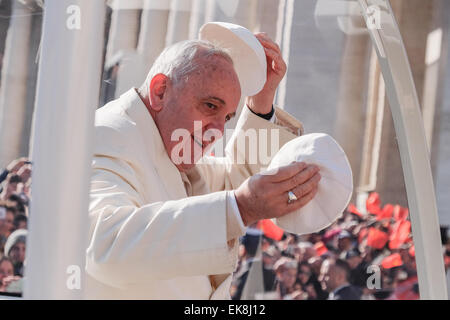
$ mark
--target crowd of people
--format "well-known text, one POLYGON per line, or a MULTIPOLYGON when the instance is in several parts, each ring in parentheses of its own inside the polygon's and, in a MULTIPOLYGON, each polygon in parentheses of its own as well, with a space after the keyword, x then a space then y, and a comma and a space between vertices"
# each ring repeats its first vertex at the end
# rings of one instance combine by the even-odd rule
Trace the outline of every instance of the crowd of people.
MULTIPOLYGON (((233 299, 265 299, 330 300, 391 299, 419 299, 419 291, 415 259, 415 254, 407 208, 397 205, 386 204, 382 207, 378 193, 372 193, 367 200, 364 214, 351 204, 339 219, 329 227, 317 233, 299 236, 284 232, 269 220, 264 220, 250 227, 241 242, 238 267, 234 275, 231 290, 233 299)), ((14 161, 0 173, 0 292, 21 293, 24 270, 25 255, 30 196, 31 172, 31 164, 25 157, 14 161)), ((442 234, 443 251, 446 271, 450 268, 450 243, 445 230, 442 234)))
POLYGON ((22 279, 24 275, 24 269, 27 233, 27 224, 29 212, 31 177, 31 162, 24 158, 20 158, 10 163, 4 170, 0 172, 0 292, 7 293, 20 294, 22 290, 22 279))
MULTIPOLYGON (((415 254, 408 209, 398 205, 387 204, 382 207, 379 195, 374 192, 368 197, 365 210, 358 210, 352 203, 339 219, 327 228, 317 233, 299 236, 284 232, 270 220, 261 221, 248 230, 242 241, 238 268, 233 278, 232 291, 232 298, 238 300, 242 299, 353 300, 414 300, 420 297, 416 267, 415 254)), ((442 228, 441 233, 446 273, 450 267, 450 245, 446 229, 442 228)))

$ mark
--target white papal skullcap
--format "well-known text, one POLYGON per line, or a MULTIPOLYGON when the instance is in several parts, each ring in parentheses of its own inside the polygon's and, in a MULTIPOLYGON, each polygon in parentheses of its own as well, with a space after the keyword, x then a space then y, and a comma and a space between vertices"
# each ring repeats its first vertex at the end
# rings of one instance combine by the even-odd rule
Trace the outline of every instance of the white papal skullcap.
MULTIPOLYGON (((296 211, 277 219, 272 219, 275 223, 286 231, 297 234, 307 234, 317 232, 329 226, 337 219, 338 219, 346 208, 351 198, 353 190, 353 180, 351 168, 347 158, 343 150, 335 140, 330 136, 322 133, 314 133, 298 137, 290 141, 282 147, 272 160, 268 168, 270 170, 287 165, 294 161, 304 162, 308 164, 316 164, 320 169, 321 179, 319 183, 317 195, 307 205, 296 211)), ((288 197, 286 192, 286 202, 288 197)))
POLYGON ((211 42, 216 45, 227 50, 231 57, 241 86, 242 96, 252 96, 261 91, 264 86, 266 81, 267 65, 266 57, 263 46, 261 44, 251 31, 239 25, 222 22, 209 22, 202 26, 199 33, 199 39, 211 42))

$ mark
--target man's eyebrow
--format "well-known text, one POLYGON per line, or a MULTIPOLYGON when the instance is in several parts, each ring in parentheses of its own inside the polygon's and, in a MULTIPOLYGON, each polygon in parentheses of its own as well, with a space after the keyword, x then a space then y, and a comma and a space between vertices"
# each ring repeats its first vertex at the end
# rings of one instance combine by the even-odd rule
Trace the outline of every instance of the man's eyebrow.
POLYGON ((223 99, 213 96, 209 96, 208 95, 207 100, 215 100, 222 104, 222 105, 226 105, 226 103, 223 99))

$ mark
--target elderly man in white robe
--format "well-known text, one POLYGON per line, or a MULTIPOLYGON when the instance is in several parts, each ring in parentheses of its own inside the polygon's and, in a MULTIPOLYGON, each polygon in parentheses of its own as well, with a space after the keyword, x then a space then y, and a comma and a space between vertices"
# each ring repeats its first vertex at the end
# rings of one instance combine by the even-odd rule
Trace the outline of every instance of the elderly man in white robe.
POLYGON ((262 219, 277 218, 301 208, 315 196, 320 178, 318 166, 295 162, 270 174, 263 174, 264 165, 258 155, 250 154, 249 144, 236 143, 247 130, 256 130, 257 146, 276 143, 280 146, 303 133, 301 123, 285 112, 272 106, 275 92, 287 69, 278 46, 263 32, 255 35, 262 45, 267 58, 267 78, 264 88, 257 94, 247 98, 233 135, 226 147, 226 157, 206 156, 217 134, 211 139, 198 134, 200 122, 202 133, 210 131, 223 134, 225 123, 235 115, 241 96, 241 87, 231 59, 227 52, 208 42, 195 40, 178 43, 166 49, 154 63, 144 84, 139 88, 132 88, 118 99, 97 110, 95 130, 96 135, 91 183, 89 215, 90 219, 89 244, 87 251, 87 297, 103 299, 229 299, 232 274, 237 266, 239 237, 245 234, 246 227, 262 219), (189 133, 189 139, 174 139, 173 133, 179 129, 189 133), (278 130, 277 141, 271 141, 270 130, 278 130), (289 201, 288 191, 295 193, 297 201, 289 201), (268 135, 259 136, 259 129, 269 130, 268 135))

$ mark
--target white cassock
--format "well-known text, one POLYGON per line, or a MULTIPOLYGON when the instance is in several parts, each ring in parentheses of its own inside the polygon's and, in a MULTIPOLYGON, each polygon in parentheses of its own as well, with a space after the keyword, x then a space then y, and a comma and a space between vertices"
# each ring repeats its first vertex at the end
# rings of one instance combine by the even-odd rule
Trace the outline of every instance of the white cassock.
POLYGON ((233 273, 237 265, 239 239, 245 232, 232 191, 250 176, 263 170, 262 163, 249 164, 250 156, 259 161, 259 156, 250 151, 248 143, 242 144, 237 142, 247 129, 264 129, 270 131, 262 134, 257 130, 258 146, 265 144, 268 154, 271 149, 271 130, 278 130, 279 147, 302 133, 302 126, 300 122, 282 110, 276 109, 276 122, 272 123, 254 114, 244 107, 233 135, 226 148, 226 157, 206 157, 186 174, 179 172, 168 156, 157 128, 150 114, 134 89, 130 89, 118 99, 107 104, 96 112, 94 157, 90 196, 89 219, 89 242, 86 259, 86 298, 91 299, 230 299, 229 291, 233 273))

